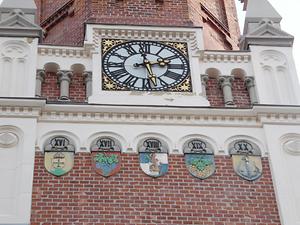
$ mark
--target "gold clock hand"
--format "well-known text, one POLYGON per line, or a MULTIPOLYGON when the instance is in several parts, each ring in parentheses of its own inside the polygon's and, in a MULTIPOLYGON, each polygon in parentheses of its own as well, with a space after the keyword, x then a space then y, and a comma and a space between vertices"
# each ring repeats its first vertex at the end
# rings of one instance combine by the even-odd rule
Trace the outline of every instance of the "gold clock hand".
POLYGON ((153 74, 153 73, 150 61, 148 60, 144 60, 144 64, 146 68, 148 73, 148 77, 152 82, 156 87, 157 85, 157 76, 153 74))

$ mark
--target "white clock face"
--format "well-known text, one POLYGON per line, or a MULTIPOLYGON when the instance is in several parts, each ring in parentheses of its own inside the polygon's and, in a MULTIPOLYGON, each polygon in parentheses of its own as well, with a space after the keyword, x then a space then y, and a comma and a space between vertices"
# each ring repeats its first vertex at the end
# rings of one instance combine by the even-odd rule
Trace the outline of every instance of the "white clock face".
POLYGON ((131 90, 150 91, 154 91, 165 90, 173 87, 181 83, 189 74, 189 66, 187 58, 180 52, 176 49, 161 43, 150 41, 130 41, 115 46, 108 51, 103 57, 103 70, 108 77, 118 84, 131 90))

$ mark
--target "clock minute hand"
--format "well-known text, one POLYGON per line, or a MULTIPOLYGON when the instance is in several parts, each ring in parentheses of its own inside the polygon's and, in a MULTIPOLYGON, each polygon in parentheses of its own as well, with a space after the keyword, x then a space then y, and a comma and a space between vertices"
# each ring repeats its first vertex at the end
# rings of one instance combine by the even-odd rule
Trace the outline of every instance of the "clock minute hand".
MULTIPOLYGON (((140 52, 141 54, 144 60, 143 59, 143 64, 146 68, 148 73, 148 77, 154 85, 155 86, 157 86, 157 76, 153 74, 151 63, 147 58, 147 54, 144 52, 142 48, 141 47, 140 52)), ((140 65, 136 64, 134 65, 138 66, 140 65)))

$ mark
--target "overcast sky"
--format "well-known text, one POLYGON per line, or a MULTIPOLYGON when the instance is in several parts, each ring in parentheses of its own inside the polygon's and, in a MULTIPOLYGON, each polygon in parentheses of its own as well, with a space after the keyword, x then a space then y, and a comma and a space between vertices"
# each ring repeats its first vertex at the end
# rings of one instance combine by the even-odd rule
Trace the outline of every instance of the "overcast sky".
MULTIPOLYGON (((299 24, 300 18, 300 2, 296 0, 269 0, 269 1, 275 8, 283 18, 281 24, 282 29, 295 37, 295 40, 293 50, 294 48, 295 63, 297 67, 299 80, 300 80, 300 28, 299 24)), ((236 0, 237 7, 238 13, 240 18, 239 18, 241 26, 242 27, 244 23, 244 14, 245 14, 242 10, 242 5, 239 0, 236 0)), ((243 32, 242 28, 240 32, 243 32)))

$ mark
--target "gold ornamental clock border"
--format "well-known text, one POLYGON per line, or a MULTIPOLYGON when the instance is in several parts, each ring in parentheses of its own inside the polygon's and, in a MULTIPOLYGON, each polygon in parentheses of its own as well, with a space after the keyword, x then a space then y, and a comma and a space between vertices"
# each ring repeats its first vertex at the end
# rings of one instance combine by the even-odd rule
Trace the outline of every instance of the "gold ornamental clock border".
MULTIPOLYGON (((118 84, 111 79, 103 72, 102 75, 102 89, 108 91, 132 91, 130 88, 124 87, 118 84)), ((167 90, 150 90, 153 91, 157 91, 164 92, 162 91, 177 92, 192 92, 191 74, 189 73, 185 80, 184 80, 179 84, 174 87, 166 89, 167 90)), ((119 39, 102 39, 101 46, 102 56, 107 53, 110 49, 116 46, 116 45, 132 41, 133 40, 119 39)), ((161 41, 159 42, 174 48, 181 52, 184 56, 188 58, 188 48, 187 43, 181 42, 177 42, 161 41)))

